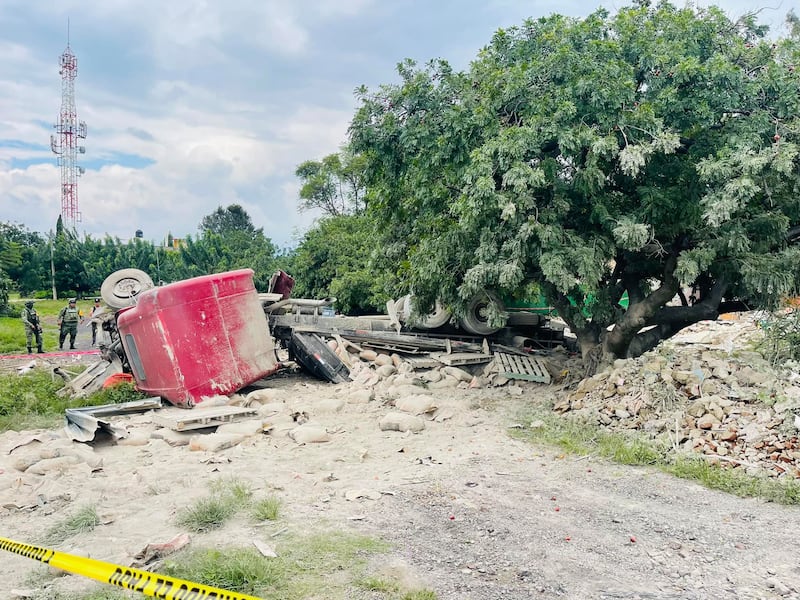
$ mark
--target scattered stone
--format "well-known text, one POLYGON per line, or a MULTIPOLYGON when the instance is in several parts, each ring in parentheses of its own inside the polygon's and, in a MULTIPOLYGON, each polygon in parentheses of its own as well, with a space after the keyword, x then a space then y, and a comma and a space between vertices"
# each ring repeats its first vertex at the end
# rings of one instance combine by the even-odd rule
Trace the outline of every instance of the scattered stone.
POLYGON ((437 409, 434 398, 428 395, 420 394, 403 397, 395 402, 395 406, 398 410, 415 415, 425 414, 433 412, 437 409))
POLYGON ((327 442, 331 440, 331 436, 325 428, 314 424, 307 423, 289 431, 289 437, 299 444, 318 443, 327 442))
POLYGON ((417 432, 424 430, 425 424, 422 418, 410 414, 404 413, 392 412, 384 416, 379 422, 379 426, 382 431, 417 432))
POLYGON ((347 398, 347 402, 353 404, 366 404, 373 400, 374 396, 374 392, 370 389, 359 389, 350 393, 347 398))
POLYGON ((213 434, 197 435, 191 437, 189 445, 189 449, 193 451, 202 451, 217 452, 237 445, 248 437, 240 434, 212 433, 213 434))

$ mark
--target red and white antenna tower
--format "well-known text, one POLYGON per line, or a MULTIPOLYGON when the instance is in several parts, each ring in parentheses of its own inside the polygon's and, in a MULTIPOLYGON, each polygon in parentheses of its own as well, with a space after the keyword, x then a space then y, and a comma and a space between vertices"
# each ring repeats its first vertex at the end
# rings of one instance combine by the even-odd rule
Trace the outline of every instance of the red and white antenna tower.
POLYGON ((78 209, 78 192, 77 179, 86 170, 76 164, 77 154, 85 154, 85 147, 79 144, 80 140, 85 139, 87 134, 86 122, 78 121, 74 93, 74 81, 77 75, 77 59, 70 49, 68 32, 68 41, 66 49, 60 58, 60 74, 62 78, 62 96, 59 120, 54 126, 56 133, 51 135, 51 149, 57 156, 57 162, 61 170, 61 213, 63 225, 73 230, 81 219, 81 214, 78 209))

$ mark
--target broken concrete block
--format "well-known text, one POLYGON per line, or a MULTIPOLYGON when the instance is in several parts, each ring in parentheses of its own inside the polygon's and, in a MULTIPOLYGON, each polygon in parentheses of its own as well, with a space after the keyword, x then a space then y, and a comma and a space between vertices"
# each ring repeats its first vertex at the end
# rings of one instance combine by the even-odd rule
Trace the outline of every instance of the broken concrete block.
POLYGON ((324 427, 312 424, 304 424, 289 431, 289 437, 299 444, 318 443, 327 442, 331 440, 331 437, 324 427))
POLYGON ((240 434, 212 433, 214 434, 199 435, 193 436, 190 440, 189 449, 193 451, 204 451, 217 452, 237 445, 248 437, 240 434))
POLYGON ((392 412, 384 416, 379 422, 379 426, 382 431, 394 431, 405 432, 409 431, 414 433, 422 431, 425 427, 424 421, 420 417, 405 413, 392 412))
POLYGON ((326 398, 314 403, 314 411, 323 414, 330 414, 340 412, 345 405, 344 400, 337 398, 326 398))
POLYGON ((171 446, 176 447, 189 445, 192 435, 188 433, 177 432, 167 428, 162 428, 151 433, 151 439, 161 439, 171 446))
POLYGON ((288 409, 287 405, 281 401, 271 402, 263 404, 258 408, 258 412, 259 416, 264 417, 268 417, 280 413, 286 412, 288 409))
POLYGON ((376 369, 376 373, 381 377, 386 378, 396 373, 396 367, 390 364, 386 364, 381 366, 376 369))
POLYGON ((25 472, 29 474, 44 475, 55 472, 64 472, 68 470, 81 461, 75 456, 59 456, 61 457, 43 459, 28 467, 25 472))
POLYGON ((444 376, 441 380, 435 382, 431 382, 428 386, 429 389, 441 389, 456 388, 462 380, 452 377, 448 376, 444 376))
POLYGON ((456 367, 450 366, 446 366, 441 369, 443 373, 447 376, 457 379, 458 381, 469 382, 471 381, 473 377, 472 374, 463 369, 456 367))
POLYGON ((367 404, 373 399, 374 395, 372 389, 359 389, 361 390, 356 390, 350 393, 347 398, 347 402, 353 404, 367 404))
POLYGON ((378 354, 374 360, 375 364, 380 367, 385 366, 394 366, 391 356, 384 354, 378 354))
POLYGON ((438 409, 432 396, 421 394, 402 397, 396 401, 395 406, 398 410, 415 415, 430 413, 438 409))
POLYGON ((245 400, 252 400, 257 401, 263 405, 274 403, 283 402, 283 392, 280 390, 265 388, 252 391, 245 396, 245 400))
POLYGON ((220 434, 231 434, 251 436, 267 432, 272 426, 270 422, 260 419, 254 419, 238 422, 226 423, 218 426, 215 433, 220 434))
POLYGON ((378 355, 378 353, 372 350, 363 350, 359 353, 359 357, 364 360, 371 361, 375 361, 378 355))
POLYGON ((424 381, 431 383, 439 381, 444 377, 442 373, 438 369, 434 369, 423 373, 419 377, 424 381))

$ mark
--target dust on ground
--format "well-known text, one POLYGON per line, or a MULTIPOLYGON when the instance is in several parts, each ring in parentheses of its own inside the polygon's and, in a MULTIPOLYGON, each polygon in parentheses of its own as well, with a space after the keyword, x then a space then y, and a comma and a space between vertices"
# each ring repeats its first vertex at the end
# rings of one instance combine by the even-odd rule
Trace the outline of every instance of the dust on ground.
MULTIPOLYGON (((273 429, 218 452, 196 451, 151 436, 158 430, 153 413, 113 418, 130 432, 121 443, 71 444, 55 432, 10 432, 0 435, 0 536, 26 542, 37 542, 47 529, 82 506, 95 506, 105 524, 68 540, 59 549, 127 566, 147 543, 167 541, 183 531, 174 523, 177 511, 207 494, 210 480, 233 477, 250 483, 256 494, 276 495, 284 501, 279 529, 270 533, 243 518, 217 531, 192 535, 192 547, 240 545, 259 539, 279 547, 283 533, 338 529, 385 539, 392 549, 374 560, 374 571, 436 592, 438 599, 633 598, 800 598, 800 571, 796 551, 800 509, 715 492, 648 468, 626 467, 591 458, 566 456, 516 440, 508 434, 525 406, 551 403, 559 389, 537 384, 481 389, 440 389, 432 392, 443 418, 425 420, 425 429, 416 434, 380 430, 378 421, 393 409, 379 399, 367 402, 348 385, 333 386, 301 375, 276 376, 266 381, 273 429), (16 470, 15 464, 27 454, 65 445, 80 446, 81 460, 39 476, 16 470), (330 442, 299 444, 288 435, 302 414, 329 433, 330 442)), ((37 563, 6 553, 0 591, 31 590, 44 599, 62 591, 91 589, 95 584, 76 575, 37 578, 37 563)), ((369 593, 353 591, 353 598, 369 598, 369 593)))

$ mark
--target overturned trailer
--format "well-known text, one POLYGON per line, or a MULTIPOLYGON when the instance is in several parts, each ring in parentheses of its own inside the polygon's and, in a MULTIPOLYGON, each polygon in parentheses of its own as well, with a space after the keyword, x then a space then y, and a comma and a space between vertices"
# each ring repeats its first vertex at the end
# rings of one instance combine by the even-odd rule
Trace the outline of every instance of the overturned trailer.
MULTIPOLYGON (((443 364, 470 364, 489 361, 496 352, 511 357, 563 343, 563 328, 551 327, 546 316, 532 311, 510 311, 506 328, 491 328, 477 300, 471 307, 467 326, 455 321, 445 309, 438 307, 433 315, 414 315, 411 296, 387 303, 387 314, 357 317, 336 315, 333 309, 335 299, 292 298, 293 278, 280 271, 273 276, 268 293, 257 293, 253 283, 253 270, 243 269, 200 277, 156 287, 145 273, 130 268, 110 274, 101 290, 104 301, 116 312, 103 316, 103 328, 110 334, 111 344, 102 348, 105 360, 120 365, 132 375, 140 391, 164 398, 173 405, 190 408, 209 396, 231 394, 278 371, 283 366, 276 351, 278 347, 288 350, 289 358, 319 378, 336 383, 350 380, 347 367, 327 343, 331 340, 404 355, 431 356, 443 364)), ((94 372, 104 372, 95 365, 94 372)))

